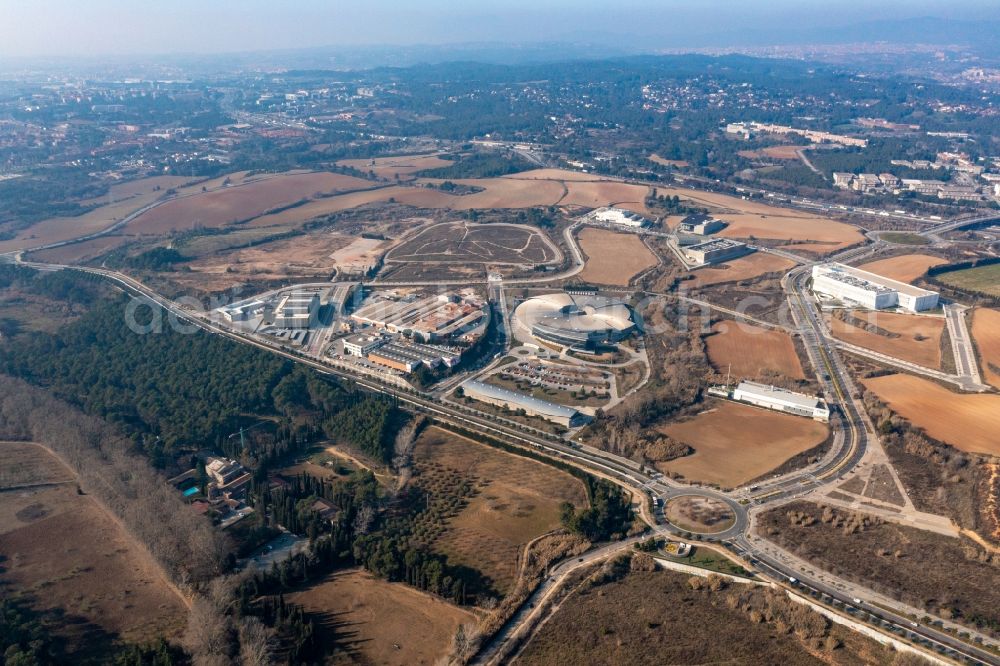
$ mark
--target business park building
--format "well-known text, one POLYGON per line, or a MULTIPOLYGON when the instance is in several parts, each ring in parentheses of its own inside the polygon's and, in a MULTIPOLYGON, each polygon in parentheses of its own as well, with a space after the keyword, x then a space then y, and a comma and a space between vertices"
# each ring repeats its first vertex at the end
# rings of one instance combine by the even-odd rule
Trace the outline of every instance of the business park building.
POLYGON ((917 312, 935 308, 938 304, 939 297, 938 293, 839 263, 812 266, 812 287, 814 292, 871 309, 879 309, 897 307, 913 312, 917 312))

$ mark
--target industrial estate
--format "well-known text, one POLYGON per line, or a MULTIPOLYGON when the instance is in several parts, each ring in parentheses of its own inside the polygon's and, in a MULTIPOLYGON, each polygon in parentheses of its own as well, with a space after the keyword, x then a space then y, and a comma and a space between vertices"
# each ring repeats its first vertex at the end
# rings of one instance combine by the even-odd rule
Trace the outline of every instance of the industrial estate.
POLYGON ((989 56, 951 43, 934 47, 874 44, 725 56, 700 54, 578 60, 520 53, 504 66, 462 61, 351 70, 353 60, 309 54, 240 55, 205 68, 176 64, 0 77, 0 650, 10 664, 880 664, 1000 664, 1000 154, 998 73, 989 56))

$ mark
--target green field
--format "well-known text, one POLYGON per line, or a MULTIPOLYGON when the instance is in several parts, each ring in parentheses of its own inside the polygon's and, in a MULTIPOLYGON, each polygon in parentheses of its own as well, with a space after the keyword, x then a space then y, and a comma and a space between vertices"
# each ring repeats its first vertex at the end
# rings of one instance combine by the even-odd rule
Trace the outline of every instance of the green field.
POLYGON ((928 239, 918 234, 905 232, 884 232, 879 234, 879 238, 887 242, 899 244, 912 245, 925 245, 929 243, 928 239))
POLYGON ((939 281, 949 286, 957 288, 996 296, 1000 296, 1000 263, 940 274, 936 276, 939 281))

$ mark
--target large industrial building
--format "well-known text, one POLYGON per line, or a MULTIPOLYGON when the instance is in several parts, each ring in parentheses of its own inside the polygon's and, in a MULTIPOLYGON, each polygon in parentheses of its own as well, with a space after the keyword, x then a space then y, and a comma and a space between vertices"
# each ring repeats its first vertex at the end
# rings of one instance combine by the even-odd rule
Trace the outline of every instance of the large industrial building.
POLYGON ((368 299, 350 317, 358 324, 368 325, 394 333, 408 332, 416 339, 428 342, 456 337, 474 336, 483 330, 488 320, 484 302, 478 298, 452 293, 445 294, 397 296, 383 292, 368 299))
POLYGON ((279 328, 300 329, 312 328, 317 322, 320 301, 318 292, 294 291, 282 296, 274 312, 274 326, 279 328))
POLYGON ((709 264, 716 263, 739 257, 752 251, 745 243, 725 238, 715 238, 708 241, 685 247, 683 251, 692 262, 698 264, 709 264))
POLYGON ((829 421, 830 411, 825 401, 819 398, 798 393, 777 387, 749 381, 742 381, 732 393, 732 399, 761 407, 791 414, 808 417, 825 422, 829 421))
POLYGON ((530 298, 518 305, 514 312, 515 323, 534 338, 583 351, 592 350, 604 345, 611 345, 629 336, 636 329, 631 308, 620 299, 592 295, 572 294, 563 292, 530 298))
POLYGON ((570 407, 553 403, 499 387, 474 380, 469 380, 462 385, 464 395, 482 402, 502 407, 514 411, 523 410, 526 415, 543 418, 568 428, 581 426, 589 422, 590 417, 570 407))
POLYGON ((933 309, 938 305, 939 293, 917 287, 856 268, 837 263, 814 266, 812 270, 813 291, 873 309, 896 307, 915 312, 933 309))
POLYGON ((592 219, 597 222, 638 229, 649 225, 650 221, 637 213, 619 208, 606 207, 597 209, 591 213, 592 219))

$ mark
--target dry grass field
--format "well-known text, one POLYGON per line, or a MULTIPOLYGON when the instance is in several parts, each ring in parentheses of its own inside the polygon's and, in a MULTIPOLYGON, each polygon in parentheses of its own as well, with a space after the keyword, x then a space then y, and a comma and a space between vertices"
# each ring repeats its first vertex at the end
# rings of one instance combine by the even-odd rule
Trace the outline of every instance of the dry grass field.
POLYGON ((538 179, 543 180, 566 181, 595 181, 606 180, 606 177, 596 174, 578 172, 556 168, 541 168, 502 176, 508 179, 527 180, 538 179))
POLYGON ((630 572, 616 580, 592 585, 584 581, 540 629, 514 663, 525 666, 575 666, 580 664, 635 665, 702 665, 779 664, 783 666, 818 666, 829 663, 844 666, 890 666, 894 652, 846 628, 832 624, 781 594, 764 588, 735 583, 713 591, 706 583, 693 590, 688 574, 662 570, 630 572), (829 635, 841 646, 834 650, 827 649, 823 643, 829 635))
POLYGON ((579 244, 587 259, 584 270, 578 275, 581 280, 591 283, 622 286, 627 286, 631 277, 647 269, 657 265, 658 261, 636 234, 618 233, 599 228, 587 227, 579 232, 579 244))
POLYGON ((810 419, 783 414, 729 401, 712 401, 713 408, 687 421, 671 424, 661 429, 665 434, 694 448, 694 454, 656 465, 663 471, 682 475, 685 479, 718 485, 724 488, 736 487, 761 476, 778 467, 789 459, 822 443, 827 435, 827 426, 810 419))
MULTIPOLYGON (((790 241, 810 241, 820 244, 813 249, 823 252, 848 246, 863 241, 864 237, 858 229, 847 224, 810 214, 772 206, 762 202, 745 200, 727 195, 674 188, 657 188, 660 194, 679 197, 695 204, 708 207, 715 216, 729 223, 728 227, 717 235, 725 237, 742 238, 753 236, 757 238, 790 241)), ((802 250, 810 247, 799 245, 802 250)))
POLYGON ((665 516, 669 522, 680 529, 702 534, 716 533, 724 531, 733 525, 736 517, 731 508, 724 502, 717 499, 692 495, 673 497, 666 504, 664 511, 665 516))
POLYGON ((371 172, 380 178, 395 180, 411 179, 413 173, 425 170, 450 166, 454 162, 442 158, 440 154, 420 154, 358 159, 349 159, 338 161, 338 165, 347 166, 363 172, 371 172))
POLYGON ((939 281, 953 287, 1000 297, 1000 263, 944 273, 936 276, 939 281))
POLYGON ((586 491, 582 482, 566 473, 539 462, 504 452, 432 426, 424 431, 418 440, 414 454, 418 463, 439 464, 458 471, 464 478, 477 479, 481 488, 457 517, 451 520, 445 533, 434 542, 434 549, 448 556, 450 562, 469 566, 489 577, 500 592, 506 592, 515 579, 517 562, 521 548, 532 539, 560 526, 560 503, 567 501, 580 508, 587 505, 586 491))
POLYGON ((652 214, 646 209, 644 201, 650 190, 647 186, 629 184, 611 181, 589 182, 579 182, 567 181, 565 185, 568 193, 558 203, 562 206, 580 206, 588 208, 597 208, 603 206, 616 205, 648 216, 652 214))
POLYGON ((915 426, 924 430, 928 436, 964 451, 1000 456, 1000 439, 997 435, 1000 430, 1000 395, 975 395, 954 393, 929 380, 910 375, 894 374, 865 379, 861 382, 892 409, 915 426))
POLYGON ((402 666, 437 664, 449 651, 452 640, 460 624, 475 624, 476 616, 436 597, 400 583, 390 583, 376 578, 360 569, 337 572, 310 586, 287 596, 288 600, 299 605, 315 619, 322 642, 329 644, 335 642, 344 649, 333 657, 332 663, 379 664, 402 666))
POLYGON ((984 380, 1000 389, 1000 310, 980 308, 975 311, 972 318, 971 332, 979 353, 980 367, 984 380))
POLYGON ((766 158, 785 160, 795 160, 799 159, 797 151, 810 148, 807 146, 782 145, 768 147, 757 150, 751 150, 739 151, 738 154, 749 159, 766 158))
POLYGON ((677 168, 684 168, 690 166, 688 162, 683 160, 674 160, 666 159, 654 153, 647 158, 653 162, 665 166, 671 166, 677 168))
POLYGON ((770 273, 783 273, 796 265, 793 261, 776 255, 763 252, 756 252, 730 261, 722 265, 703 268, 692 273, 694 279, 683 284, 693 287, 703 287, 718 284, 752 279, 770 273))
POLYGON ((311 172, 275 175, 220 189, 181 197, 167 202, 140 216, 128 224, 126 231, 131 234, 161 234, 166 232, 196 228, 216 228, 256 218, 272 210, 323 194, 365 189, 374 186, 370 181, 349 176, 325 172, 311 172))
POLYGON ((827 318, 832 333, 837 339, 930 368, 939 369, 941 365, 941 337, 946 326, 944 318, 928 316, 861 310, 847 311, 848 316, 856 318, 898 336, 892 337, 868 331, 834 317, 827 318))
POLYGON ((861 265, 859 268, 885 277, 909 283, 924 275, 928 268, 947 263, 945 259, 931 255, 921 254, 904 255, 878 260, 861 265))
MULTIPOLYGON (((14 239, 0 242, 0 253, 40 246, 72 239, 97 233, 110 227, 130 214, 154 202, 165 194, 166 187, 161 177, 155 177, 113 187, 109 196, 92 200, 95 204, 111 198, 112 202, 94 209, 78 217, 58 217, 39 222, 19 232, 14 239), (114 188, 120 188, 116 196, 114 188), (158 185, 161 189, 155 190, 158 185)), ((185 178, 175 182, 187 182, 191 179, 185 178)))
POLYGON ((477 224, 465 222, 437 224, 426 228, 391 250, 386 257, 386 263, 455 263, 462 264, 477 263, 495 265, 528 265, 549 263, 558 259, 558 250, 537 230, 524 225, 502 224, 477 224))
POLYGON ((954 613, 956 621, 968 623, 976 615, 988 626, 980 627, 987 634, 1000 635, 1000 586, 995 584, 997 573, 996 565, 977 559, 982 551, 969 541, 911 527, 871 521, 862 529, 846 529, 848 524, 858 525, 858 515, 839 510, 826 513, 828 519, 825 523, 823 507, 809 502, 798 501, 758 515, 758 530, 819 568, 858 582, 879 592, 945 617, 954 613), (797 517, 811 517, 812 521, 790 518, 789 513, 797 517))
POLYGON ((129 242, 130 238, 115 234, 110 234, 89 240, 31 253, 28 258, 42 262, 66 264, 84 263, 129 242))
POLYGON ((805 379, 803 369, 790 336, 783 331, 766 329, 742 322, 724 321, 712 325, 712 334, 705 339, 710 362, 719 373, 732 372, 734 378, 759 378, 762 372, 775 373, 793 379, 805 379))
POLYGON ((186 605, 167 583, 158 567, 95 499, 77 493, 75 474, 40 446, 24 443, 0 443, 0 532, 0 555, 3 559, 0 587, 5 597, 22 598, 39 612, 63 610, 64 615, 52 624, 52 630, 70 641, 70 649, 90 653, 115 637, 134 642, 150 641, 158 635, 177 636, 186 619, 186 605))

